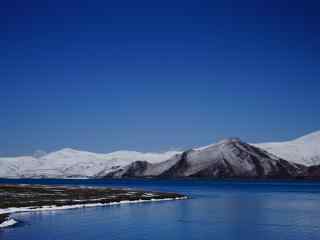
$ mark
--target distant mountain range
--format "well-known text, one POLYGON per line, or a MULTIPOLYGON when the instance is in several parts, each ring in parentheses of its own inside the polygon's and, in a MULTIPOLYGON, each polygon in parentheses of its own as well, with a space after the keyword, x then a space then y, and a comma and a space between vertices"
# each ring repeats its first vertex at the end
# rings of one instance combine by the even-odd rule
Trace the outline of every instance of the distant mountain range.
POLYGON ((250 178, 273 179, 294 179, 298 178, 309 179, 320 179, 320 131, 289 142, 250 144, 244 142, 239 139, 229 139, 203 147, 191 149, 182 152, 172 151, 161 153, 143 153, 132 151, 119 151, 107 154, 100 154, 70 149, 64 149, 50 153, 38 152, 33 156, 12 157, 0 158, 0 177, 5 178, 135 178, 144 178, 148 177, 157 178, 250 178))

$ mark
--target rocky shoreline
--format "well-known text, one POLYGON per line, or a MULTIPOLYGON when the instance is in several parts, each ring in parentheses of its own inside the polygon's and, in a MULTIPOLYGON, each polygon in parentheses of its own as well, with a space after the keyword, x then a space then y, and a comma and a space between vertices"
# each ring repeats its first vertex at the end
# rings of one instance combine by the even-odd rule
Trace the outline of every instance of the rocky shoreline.
POLYGON ((138 190, 124 189, 89 187, 72 187, 58 186, 36 185, 0 185, 0 226, 6 227, 8 223, 13 223, 14 219, 10 219, 9 214, 21 212, 43 211, 54 210, 60 210, 78 208, 116 205, 121 204, 135 203, 170 200, 178 200, 187 199, 183 194, 155 192, 138 190))

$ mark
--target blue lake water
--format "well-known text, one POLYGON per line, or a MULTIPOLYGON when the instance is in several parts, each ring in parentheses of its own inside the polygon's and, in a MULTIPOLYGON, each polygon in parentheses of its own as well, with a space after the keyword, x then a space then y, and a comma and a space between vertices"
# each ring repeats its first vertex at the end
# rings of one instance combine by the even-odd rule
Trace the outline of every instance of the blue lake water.
POLYGON ((174 180, 170 181, 160 180, 10 180, 0 180, 0 183, 28 183, 51 184, 64 184, 98 186, 123 187, 183 193, 191 197, 191 200, 131 204, 116 206, 45 212, 16 214, 14 217, 24 222, 15 228, 0 230, 0 239, 11 240, 18 240, 22 239, 35 240, 92 240, 99 239, 134 240, 153 239, 157 240, 172 239, 209 239, 230 240, 237 239, 272 240, 277 239, 286 240, 320 240, 320 183, 308 182, 262 182, 208 181, 174 180))

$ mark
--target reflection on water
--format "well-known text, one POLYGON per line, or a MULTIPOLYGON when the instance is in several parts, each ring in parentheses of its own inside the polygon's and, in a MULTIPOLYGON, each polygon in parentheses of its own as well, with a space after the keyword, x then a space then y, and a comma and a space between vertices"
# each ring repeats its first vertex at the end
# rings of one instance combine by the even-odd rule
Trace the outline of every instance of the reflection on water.
MULTIPOLYGON (((60 239, 72 240, 93 239, 182 239, 279 239, 302 240, 320 239, 320 184, 308 182, 299 183, 295 182, 261 182, 255 183, 243 182, 181 181, 128 181, 114 180, 110 181, 96 180, 24 180, 24 182, 58 184, 105 185, 185 193, 193 198, 185 201, 159 202, 126 205, 98 208, 94 208, 49 212, 16 214, 17 218, 25 223, 16 228, 1 230, 0 239, 12 240, 25 239, 60 239)), ((14 182, 20 181, 10 180, 14 182)))

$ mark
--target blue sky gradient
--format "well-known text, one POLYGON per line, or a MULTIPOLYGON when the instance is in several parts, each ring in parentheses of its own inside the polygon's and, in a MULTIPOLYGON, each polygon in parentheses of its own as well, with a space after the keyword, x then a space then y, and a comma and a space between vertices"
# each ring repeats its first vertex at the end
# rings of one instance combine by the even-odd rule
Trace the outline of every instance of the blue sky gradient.
POLYGON ((127 149, 143 151, 162 151, 175 148, 181 149, 211 143, 223 138, 236 136, 250 142, 274 141, 290 139, 319 129, 320 110, 320 56, 319 5, 313 1, 165 1, 6 1, 0 9, 0 31, 1 35, 0 74, 0 156, 29 154, 38 149, 49 151, 67 147, 99 152, 127 149))

